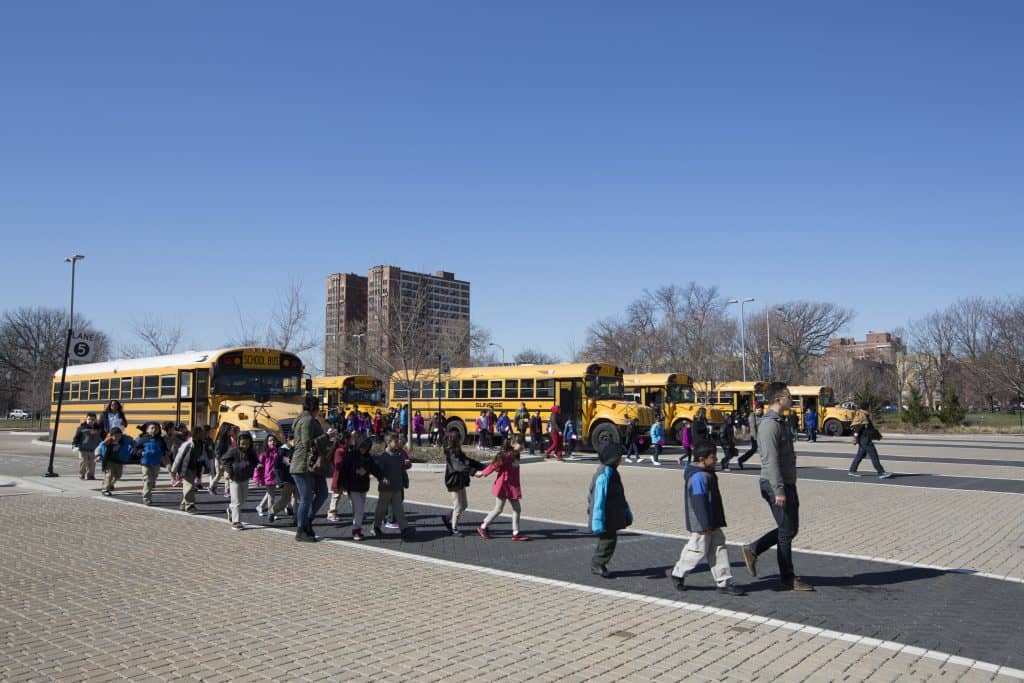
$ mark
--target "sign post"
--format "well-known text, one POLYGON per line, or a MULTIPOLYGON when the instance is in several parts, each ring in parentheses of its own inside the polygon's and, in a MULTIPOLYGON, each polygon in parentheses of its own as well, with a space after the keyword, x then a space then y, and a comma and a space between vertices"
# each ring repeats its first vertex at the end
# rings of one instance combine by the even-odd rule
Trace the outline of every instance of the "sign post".
MULTIPOLYGON (((47 471, 43 476, 48 477, 55 477, 60 476, 55 472, 53 467, 56 443, 65 392, 65 384, 67 367, 72 344, 74 305, 75 268, 77 261, 84 259, 83 255, 77 254, 65 259, 65 263, 71 263, 71 285, 69 317, 60 383, 58 390, 58 398, 47 471)), ((80 350, 86 359, 91 359, 93 351, 91 341, 80 337, 76 349, 76 355, 80 350)))

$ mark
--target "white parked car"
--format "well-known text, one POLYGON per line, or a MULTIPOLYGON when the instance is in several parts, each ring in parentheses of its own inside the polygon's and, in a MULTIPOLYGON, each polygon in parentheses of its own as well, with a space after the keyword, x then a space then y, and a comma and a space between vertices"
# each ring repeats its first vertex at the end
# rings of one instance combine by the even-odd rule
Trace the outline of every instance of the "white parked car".
POLYGON ((30 419, 30 415, 27 411, 20 409, 14 409, 9 412, 8 417, 9 420, 30 419))

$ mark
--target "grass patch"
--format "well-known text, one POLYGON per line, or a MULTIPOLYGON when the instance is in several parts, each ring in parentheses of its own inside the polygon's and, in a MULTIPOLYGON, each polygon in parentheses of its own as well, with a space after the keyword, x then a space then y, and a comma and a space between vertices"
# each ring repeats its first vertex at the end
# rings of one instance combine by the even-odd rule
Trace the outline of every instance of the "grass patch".
POLYGON ((884 433, 885 429, 910 433, 963 434, 975 433, 980 434, 1022 434, 1019 415, 1004 413, 969 413, 961 425, 950 427, 942 424, 937 417, 932 417, 929 422, 915 427, 902 421, 898 413, 885 413, 876 420, 877 425, 884 433))

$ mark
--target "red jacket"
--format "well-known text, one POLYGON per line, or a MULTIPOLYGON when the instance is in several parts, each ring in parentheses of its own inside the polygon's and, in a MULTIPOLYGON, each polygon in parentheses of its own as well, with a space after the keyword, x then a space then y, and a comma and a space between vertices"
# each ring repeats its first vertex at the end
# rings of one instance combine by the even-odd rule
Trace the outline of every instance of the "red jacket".
POLYGON ((494 472, 499 473, 491 490, 492 494, 496 497, 512 500, 518 500, 522 498, 522 492, 520 482, 520 463, 518 458, 514 456, 505 456, 496 463, 492 463, 482 470, 481 475, 485 477, 494 472))

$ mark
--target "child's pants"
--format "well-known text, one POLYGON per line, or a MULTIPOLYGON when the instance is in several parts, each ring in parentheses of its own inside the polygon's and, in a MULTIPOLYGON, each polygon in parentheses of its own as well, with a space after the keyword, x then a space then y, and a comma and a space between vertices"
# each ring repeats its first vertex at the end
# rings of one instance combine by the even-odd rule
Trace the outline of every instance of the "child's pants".
POLYGON ((545 454, 549 455, 553 454, 557 457, 562 457, 562 452, 561 435, 557 432, 550 433, 551 443, 549 447, 545 450, 545 454))
POLYGON ((702 562, 706 562, 717 585, 721 587, 729 585, 732 581, 731 569, 726 545, 724 532, 720 529, 716 529, 709 535, 697 532, 692 532, 689 540, 682 550, 679 558, 672 571, 672 575, 677 578, 683 578, 702 562))
POLYGON ((598 535, 598 543, 592 561, 592 565, 598 567, 603 567, 610 561, 614 553, 617 543, 617 532, 612 531, 602 533, 598 535))
POLYGON ((249 486, 249 479, 242 481, 229 481, 230 501, 230 514, 232 523, 240 522, 240 510, 243 502, 246 500, 249 486))
POLYGON ((76 450, 79 456, 80 462, 80 477, 87 477, 90 479, 94 479, 95 475, 95 455, 92 451, 88 451, 77 448, 76 450))
POLYGON ((180 473, 183 482, 182 489, 182 499, 180 503, 180 509, 186 511, 195 510, 196 488, 195 484, 196 478, 196 471, 185 471, 180 473))
POLYGON ((399 529, 404 531, 407 527, 402 500, 403 490, 396 491, 379 491, 373 521, 373 527, 379 528, 390 505, 393 509, 399 529))
POLYGON ((123 463, 117 462, 107 462, 104 467, 104 472, 103 483, 101 487, 101 491, 106 492, 112 492, 117 481, 121 479, 123 472, 123 463))
POLYGON ((142 465, 144 479, 142 497, 145 502, 152 502, 152 495, 155 488, 160 470, 160 465, 142 465))
POLYGON ((658 461, 660 457, 662 450, 662 444, 658 443, 653 443, 654 452, 652 455, 652 461, 658 461))
POLYGON ((506 501, 509 503, 512 509, 512 526, 514 534, 518 534, 521 509, 521 505, 519 499, 509 499, 497 497, 494 509, 487 515, 481 526, 486 529, 503 511, 506 501))
POLYGON ((271 508, 271 512, 276 515, 281 514, 287 506, 291 505, 293 510, 297 509, 299 500, 297 491, 295 485, 289 482, 285 482, 280 485, 280 491, 276 501, 271 508))
POLYGON ((361 532, 363 523, 366 497, 366 492, 356 492, 350 491, 348 494, 351 502, 353 511, 352 525, 353 531, 358 530, 361 532))
POLYGON ((572 455, 575 443, 572 439, 565 439, 564 453, 564 457, 568 458, 572 457, 572 455))
POLYGON ((344 494, 339 491, 331 494, 330 502, 328 512, 329 515, 336 515, 338 510, 338 506, 344 494))
POLYGON ((455 491, 451 491, 452 506, 451 525, 453 529, 457 528, 459 519, 468 506, 468 499, 465 487, 455 491))

